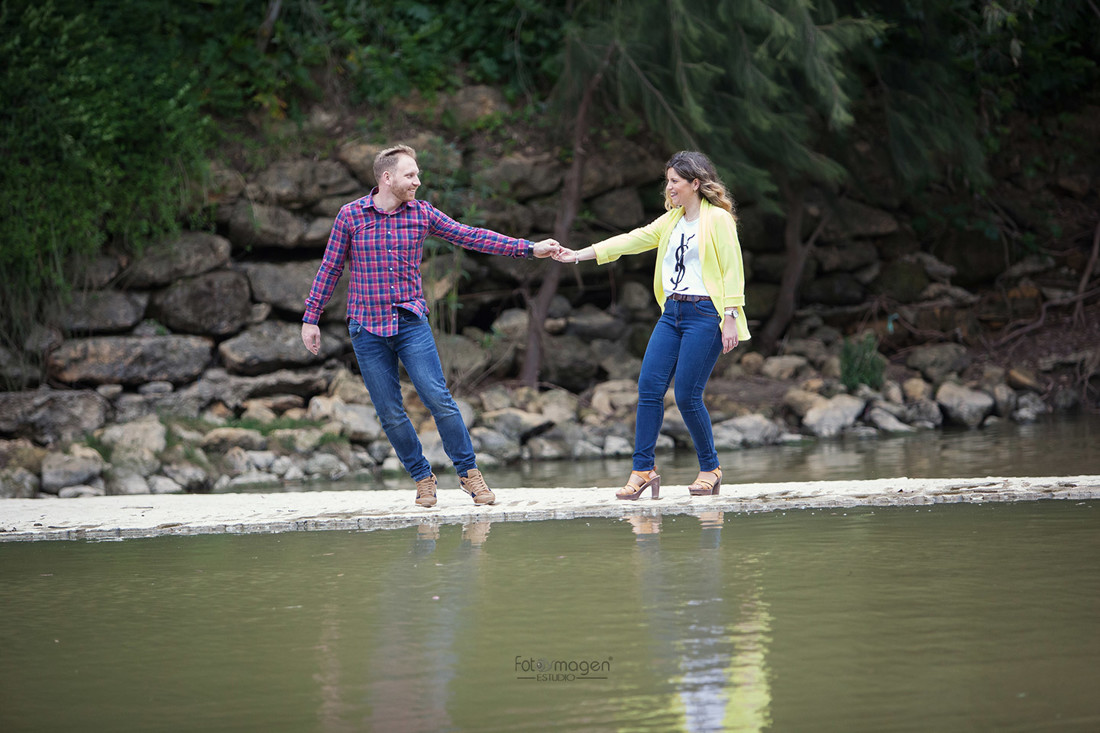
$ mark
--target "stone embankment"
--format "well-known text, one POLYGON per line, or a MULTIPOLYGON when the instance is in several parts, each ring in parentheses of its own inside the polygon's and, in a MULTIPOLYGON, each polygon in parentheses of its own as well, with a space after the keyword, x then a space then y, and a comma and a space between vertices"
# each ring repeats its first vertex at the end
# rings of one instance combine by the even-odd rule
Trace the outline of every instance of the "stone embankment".
MULTIPOLYGON (((216 162, 204 205, 214 216, 214 231, 191 231, 133 257, 105 254, 85 268, 73 301, 54 328, 37 331, 25 348, 44 354, 45 375, 26 373, 25 365, 0 347, 0 379, 41 387, 0 394, 0 496, 13 497, 222 491, 240 486, 273 485, 400 471, 359 380, 345 327, 342 283, 322 319, 322 352, 314 357, 300 343, 300 313, 335 215, 342 204, 367 193, 374 184, 371 163, 381 144, 364 142, 345 121, 318 111, 296 135, 320 138, 332 154, 286 156, 253 171, 216 162)), ((849 434, 889 434, 956 424, 974 428, 998 419, 1029 422, 1045 411, 1074 408, 1083 393, 1078 380, 1100 373, 1100 348, 1090 345, 1002 366, 975 363, 972 350, 983 334, 1075 292, 1086 264, 1075 250, 1061 259, 1036 253, 1006 266, 1004 252, 963 232, 916 234, 905 204, 884 180, 858 197, 811 196, 805 218, 809 227, 827 218, 806 265, 797 313, 776 356, 764 358, 747 344, 720 360, 707 394, 720 450, 849 434), (841 387, 843 342, 867 330, 892 361, 881 389, 841 387)), ((540 390, 508 388, 524 356, 528 324, 524 298, 555 263, 466 254, 430 242, 422 269, 448 380, 460 397, 483 464, 630 455, 640 356, 658 312, 651 290, 652 256, 640 255, 610 265, 569 267, 548 313, 540 390)), ((566 170, 560 156, 430 124, 430 115, 409 112, 424 125, 401 138, 420 150, 426 194, 447 212, 513 235, 537 238, 552 230, 566 170)), ((663 152, 620 136, 594 148, 582 188, 584 213, 569 243, 577 247, 648 221, 659 212, 663 152)), ((782 221, 749 204, 738 210, 748 278, 746 313, 755 329, 770 315, 784 267, 782 221)), ((508 112, 498 94, 475 87, 446 102, 461 128, 508 112)), ((1094 196, 1093 182, 1062 177, 1020 199, 1038 206, 1053 196, 1094 196)), ((433 464, 445 462, 435 432, 410 389, 406 397, 433 464)), ((688 441, 676 411, 670 406, 660 450, 688 441)), ((870 163, 861 180, 878 180, 870 163)))

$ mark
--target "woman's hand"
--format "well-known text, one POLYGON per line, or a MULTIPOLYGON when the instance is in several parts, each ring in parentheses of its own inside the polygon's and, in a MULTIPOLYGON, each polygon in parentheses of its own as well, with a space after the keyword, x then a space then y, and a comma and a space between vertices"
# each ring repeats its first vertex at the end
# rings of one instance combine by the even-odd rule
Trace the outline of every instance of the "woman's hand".
POLYGON ((722 354, 728 353, 738 346, 739 341, 736 318, 726 316, 722 328, 722 354))
POLYGON ((558 250, 552 255, 553 259, 559 262, 573 264, 579 263, 579 252, 562 246, 560 246, 558 250))

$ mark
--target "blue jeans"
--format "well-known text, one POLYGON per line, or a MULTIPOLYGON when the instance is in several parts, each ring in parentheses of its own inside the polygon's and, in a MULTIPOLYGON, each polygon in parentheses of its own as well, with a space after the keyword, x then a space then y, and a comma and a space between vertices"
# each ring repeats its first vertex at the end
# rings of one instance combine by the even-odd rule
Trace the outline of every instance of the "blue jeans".
POLYGON ((394 336, 382 337, 369 332, 353 319, 348 319, 349 332, 362 377, 382 426, 399 459, 414 480, 426 478, 432 473, 431 466, 424 456, 422 446, 403 405, 397 361, 403 364, 421 400, 432 414, 445 450, 461 477, 477 467, 470 436, 459 409, 448 389, 432 332, 427 320, 399 307, 399 329, 394 336))
POLYGON ((670 384, 675 376, 675 399, 697 452, 700 470, 709 471, 719 466, 710 417, 703 401, 703 391, 722 349, 719 317, 710 301, 692 302, 670 300, 665 301, 665 308, 650 337, 643 360, 640 374, 633 470, 649 471, 655 467, 655 448, 664 417, 664 398, 670 384))

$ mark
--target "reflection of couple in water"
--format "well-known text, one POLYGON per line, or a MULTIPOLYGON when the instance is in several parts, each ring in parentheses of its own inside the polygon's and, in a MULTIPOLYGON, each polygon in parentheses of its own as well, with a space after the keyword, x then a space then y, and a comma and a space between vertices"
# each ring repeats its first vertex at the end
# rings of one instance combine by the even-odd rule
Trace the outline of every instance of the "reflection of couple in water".
POLYGON ((768 607, 761 597, 758 558, 755 553, 741 554, 720 545, 725 513, 717 511, 700 513, 698 545, 691 541, 690 530, 673 532, 666 547, 661 548, 662 515, 638 514, 625 517, 636 539, 641 607, 646 610, 649 628, 657 644, 652 662, 661 679, 669 681, 674 689, 669 710, 677 720, 674 728, 689 731, 735 730, 740 731, 761 731, 770 727, 770 684, 766 663, 771 621, 768 607))

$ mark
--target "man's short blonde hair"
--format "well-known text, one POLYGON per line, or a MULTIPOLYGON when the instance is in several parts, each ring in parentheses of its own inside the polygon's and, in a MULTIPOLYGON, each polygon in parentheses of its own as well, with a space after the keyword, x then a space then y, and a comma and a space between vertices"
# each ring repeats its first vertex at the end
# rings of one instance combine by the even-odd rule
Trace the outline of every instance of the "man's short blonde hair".
POLYGON ((416 161, 416 152, 412 147, 402 144, 398 144, 385 149, 381 151, 376 155, 373 166, 373 171, 376 181, 380 181, 383 173, 394 170, 397 160, 400 155, 407 155, 416 161))

